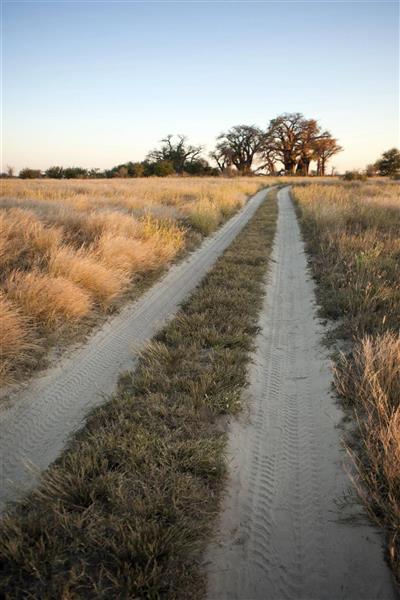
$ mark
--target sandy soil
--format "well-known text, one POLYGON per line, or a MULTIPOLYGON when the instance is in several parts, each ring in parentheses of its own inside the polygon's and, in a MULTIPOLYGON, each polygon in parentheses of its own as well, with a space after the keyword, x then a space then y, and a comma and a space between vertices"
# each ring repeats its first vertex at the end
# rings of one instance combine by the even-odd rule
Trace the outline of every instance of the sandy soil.
POLYGON ((307 270, 307 261, 294 209, 287 188, 279 193, 279 213, 278 226, 256 351, 250 377, 248 412, 231 424, 229 441, 230 480, 215 541, 210 547, 206 559, 209 600, 273 600, 290 599, 371 600, 396 598, 391 577, 383 557, 382 538, 364 519, 363 524, 343 520, 347 515, 342 502, 350 483, 343 464, 347 459, 340 445, 342 413, 330 392, 331 377, 327 352, 321 344, 323 329, 317 318, 313 284, 307 270))
POLYGON ((91 336, 86 344, 69 355, 56 366, 32 381, 28 387, 14 395, 0 411, 0 509, 6 501, 17 498, 19 494, 29 489, 37 482, 38 474, 58 457, 70 434, 82 426, 88 410, 104 401, 104 396, 113 392, 121 372, 132 369, 139 350, 176 312, 180 304, 201 280, 218 257, 227 247, 252 216, 265 197, 267 191, 263 190, 252 197, 242 210, 231 219, 184 261, 172 267, 165 276, 135 303, 128 306, 91 336))

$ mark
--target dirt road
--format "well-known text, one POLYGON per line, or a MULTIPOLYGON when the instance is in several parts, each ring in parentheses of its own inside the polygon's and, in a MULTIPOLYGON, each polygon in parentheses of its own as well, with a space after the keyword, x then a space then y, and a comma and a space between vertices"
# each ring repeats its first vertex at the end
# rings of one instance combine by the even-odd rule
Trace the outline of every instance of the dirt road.
POLYGON ((321 344, 323 329, 317 319, 313 285, 308 273, 305 252, 293 206, 287 188, 279 193, 279 213, 278 226, 256 351, 250 376, 249 411, 231 425, 229 449, 230 481, 215 543, 210 547, 206 560, 209 600, 323 600, 371 600, 395 598, 390 572, 383 559, 382 539, 369 524, 358 525, 339 521, 347 514, 338 506, 350 484, 343 468, 344 453, 340 448, 341 431, 338 427, 342 414, 330 392, 331 375, 326 351, 321 344))
POLYGON ((0 409, 0 508, 4 507, 4 503, 33 486, 37 480, 37 474, 55 460, 64 446, 69 435, 81 426, 89 409, 102 402, 105 395, 114 391, 120 373, 133 367, 138 351, 176 312, 179 305, 195 287, 218 258, 252 216, 266 196, 266 190, 262 190, 250 199, 243 209, 212 236, 206 239, 200 248, 179 264, 171 268, 165 276, 135 303, 127 307, 92 336, 88 343, 43 375, 32 381, 26 389, 18 394, 4 407, 0 409))

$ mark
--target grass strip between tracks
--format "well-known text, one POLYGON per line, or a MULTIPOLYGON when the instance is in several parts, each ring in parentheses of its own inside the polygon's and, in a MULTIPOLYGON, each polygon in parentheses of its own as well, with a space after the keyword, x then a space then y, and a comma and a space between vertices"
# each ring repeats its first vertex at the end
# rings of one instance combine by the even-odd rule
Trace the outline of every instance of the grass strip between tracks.
POLYGON ((276 192, 274 190, 174 318, 153 340, 141 355, 136 371, 122 377, 117 394, 108 402, 91 413, 83 430, 78 433, 60 458, 45 473, 39 487, 9 511, 0 524, 0 595, 13 600, 21 598, 186 598, 200 598, 204 592, 204 578, 200 566, 202 552, 209 536, 218 507, 226 470, 224 455, 226 436, 223 416, 240 410, 241 392, 246 383, 246 370, 257 329, 257 318, 263 299, 265 277, 276 226, 277 212, 276 192))

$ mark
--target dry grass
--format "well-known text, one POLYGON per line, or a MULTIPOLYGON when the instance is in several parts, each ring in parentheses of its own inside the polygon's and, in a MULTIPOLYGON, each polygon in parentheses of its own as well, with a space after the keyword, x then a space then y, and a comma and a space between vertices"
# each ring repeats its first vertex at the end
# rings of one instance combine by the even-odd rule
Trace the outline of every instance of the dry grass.
POLYGON ((27 270, 44 265, 51 251, 60 244, 62 236, 62 231, 60 227, 48 227, 30 210, 14 209, 0 213, 0 266, 3 279, 8 272, 14 269, 27 270))
POLYGON ((204 581, 199 565, 218 507, 225 471, 224 453, 225 435, 218 415, 235 413, 240 407, 240 393, 246 382, 246 367, 257 329, 257 314, 262 305, 265 275, 274 235, 277 210, 275 198, 270 196, 216 264, 175 317, 142 354, 135 372, 124 377, 114 398, 92 412, 85 427, 71 442, 70 446, 44 475, 40 486, 5 516, 0 523, 0 596, 8 600, 31 598, 88 600, 97 598, 196 600, 204 594, 204 581))
POLYGON ((313 271, 318 283, 317 292, 323 315, 340 321, 335 333, 338 338, 346 338, 350 344, 351 350, 336 360, 336 390, 353 412, 357 426, 355 436, 347 441, 357 468, 356 485, 362 499, 373 517, 388 533, 388 557, 398 581, 400 582, 400 299, 400 189, 397 183, 382 182, 329 186, 312 186, 295 190, 294 194, 299 204, 303 228, 311 256, 313 271))
POLYGON ((28 316, 37 320, 44 329, 51 329, 55 326, 59 326, 66 321, 75 322, 88 314, 91 309, 91 298, 84 290, 64 277, 33 272, 28 273, 14 272, 8 280, 5 290, 9 298, 28 316))
POLYGON ((400 303, 400 238, 398 234, 400 227, 400 186, 396 183, 375 184, 363 183, 347 185, 321 186, 315 185, 296 189, 294 193, 301 209, 302 220, 309 250, 312 254, 315 275, 320 285, 318 292, 320 302, 325 315, 331 319, 341 318, 340 334, 347 337, 368 334, 384 333, 387 329, 397 330, 399 325, 400 303))
POLYGON ((70 248, 66 247, 61 247, 51 255, 48 268, 50 274, 67 278, 76 285, 85 290, 104 306, 106 306, 123 291, 127 284, 127 280, 122 273, 109 269, 91 255, 83 251, 74 251, 70 248))
MULTIPOLYGON (((192 247, 244 204, 246 196, 257 191, 265 183, 259 179, 228 180, 219 178, 201 179, 185 178, 99 181, 4 180, 1 187, 0 216, 0 289, 11 302, 7 315, 15 308, 15 322, 23 314, 29 318, 30 325, 25 334, 34 343, 34 330, 46 330, 44 344, 49 343, 49 335, 57 331, 60 319, 64 319, 64 342, 68 337, 68 325, 71 339, 76 331, 74 324, 90 315, 91 323, 109 310, 113 310, 122 299, 147 277, 150 281, 188 247, 192 247)), ((18 379, 18 351, 5 348, 0 373, 0 384, 13 375, 18 379)), ((25 346, 24 357, 30 350, 25 346)))
POLYGON ((9 300, 5 298, 4 293, 0 293, 0 354, 1 358, 0 369, 0 379, 7 382, 12 366, 25 362, 28 354, 36 349, 37 345, 36 336, 28 319, 22 315, 20 310, 9 300))

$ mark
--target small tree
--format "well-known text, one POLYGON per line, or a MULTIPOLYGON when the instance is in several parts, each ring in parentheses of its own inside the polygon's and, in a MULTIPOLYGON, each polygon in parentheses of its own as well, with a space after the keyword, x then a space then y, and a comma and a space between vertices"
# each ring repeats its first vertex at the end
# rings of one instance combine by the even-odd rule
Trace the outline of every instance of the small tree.
POLYGON ((19 173, 19 177, 23 179, 34 179, 39 178, 42 176, 42 172, 38 169, 24 168, 19 173))
POLYGON ((400 174, 400 151, 396 148, 392 148, 382 154, 381 158, 376 162, 376 167, 378 171, 379 175, 385 176, 389 176, 393 177, 400 174))
POLYGON ((14 175, 15 170, 13 166, 7 165, 6 168, 6 173, 7 177, 11 178, 15 176, 14 175))

